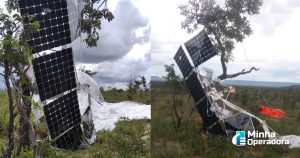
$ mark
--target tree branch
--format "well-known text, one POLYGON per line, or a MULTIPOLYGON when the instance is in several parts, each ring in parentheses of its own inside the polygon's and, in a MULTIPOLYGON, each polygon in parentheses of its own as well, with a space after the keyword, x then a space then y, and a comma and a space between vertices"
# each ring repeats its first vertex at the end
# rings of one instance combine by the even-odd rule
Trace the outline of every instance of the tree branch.
POLYGON ((225 80, 223 79, 238 77, 236 76, 247 74, 252 72, 253 70, 257 71, 260 69, 253 67, 249 70, 248 71, 244 71, 246 70, 244 69, 240 72, 233 74, 224 74, 226 75, 223 74, 217 77, 221 80, 225 80))

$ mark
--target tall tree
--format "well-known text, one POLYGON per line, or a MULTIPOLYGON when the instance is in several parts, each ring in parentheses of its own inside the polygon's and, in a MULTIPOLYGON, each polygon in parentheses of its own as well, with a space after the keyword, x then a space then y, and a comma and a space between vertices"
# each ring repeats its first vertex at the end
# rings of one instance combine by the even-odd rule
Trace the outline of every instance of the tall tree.
POLYGON ((2 10, 0 12, 0 26, 2 29, 2 34, 0 40, 0 66, 4 68, 4 73, 1 73, 4 77, 5 82, 9 98, 9 116, 8 139, 8 144, 7 149, 3 153, 2 157, 10 157, 15 145, 14 140, 14 120, 17 115, 20 114, 20 133, 19 131, 20 141, 19 146, 24 146, 29 147, 29 132, 31 135, 31 140, 32 144, 35 144, 34 135, 32 125, 29 120, 28 108, 31 104, 26 104, 27 102, 22 100, 23 96, 24 98, 22 87, 28 88, 29 80, 25 74, 29 67, 31 59, 31 48, 26 41, 28 40, 30 31, 33 31, 39 28, 39 24, 35 21, 34 22, 34 17, 27 17, 29 21, 28 25, 23 25, 23 18, 16 12, 17 6, 16 1, 10 0, 5 2, 6 12, 2 10), (24 135, 23 133, 28 133, 24 135), (14 109, 17 108, 17 111, 14 109))
POLYGON ((179 7, 181 11, 181 15, 185 16, 185 20, 182 22, 182 28, 186 29, 189 33, 199 29, 199 27, 203 27, 209 35, 213 37, 214 48, 220 55, 220 60, 222 67, 223 73, 217 77, 221 80, 228 78, 233 78, 245 74, 252 72, 254 70, 260 70, 252 66, 247 72, 244 68, 241 72, 239 72, 232 74, 228 74, 227 69, 227 65, 229 61, 233 61, 234 57, 232 52, 237 42, 241 42, 248 36, 253 32, 250 26, 250 21, 249 23, 248 17, 254 15, 259 14, 260 7, 262 6, 263 2, 262 0, 225 0, 223 5, 217 4, 216 0, 189 0, 187 4, 181 5, 179 7))

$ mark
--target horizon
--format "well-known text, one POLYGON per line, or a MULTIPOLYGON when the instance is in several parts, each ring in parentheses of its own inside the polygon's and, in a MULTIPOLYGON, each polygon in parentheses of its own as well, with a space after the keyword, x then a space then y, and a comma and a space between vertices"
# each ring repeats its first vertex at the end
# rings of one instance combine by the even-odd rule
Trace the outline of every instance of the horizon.
MULTIPOLYGON (((287 1, 275 0, 273 1, 264 1, 262 8, 261 6, 260 14, 249 17, 249 19, 253 33, 241 43, 237 43, 235 48, 232 52, 234 56, 234 61, 227 63, 228 74, 239 72, 244 69, 248 70, 253 66, 258 68, 261 70, 244 75, 239 76, 235 79, 242 80, 253 80, 277 82, 291 82, 300 81, 300 65, 299 61, 300 55, 298 52, 297 38, 300 33, 299 27, 300 27, 299 19, 300 13, 300 2, 292 1, 287 1)), ((180 45, 193 37, 201 31, 201 28, 192 33, 187 33, 187 31, 181 28, 181 23, 184 19, 179 10, 178 5, 186 3, 187 0, 165 0, 155 7, 157 11, 152 13, 150 18, 152 26, 152 51, 151 76, 165 76, 164 65, 169 65, 175 62, 173 58, 180 45), (165 14, 160 15, 159 12, 164 12, 165 14), (160 26, 162 21, 164 21, 164 25, 160 26), (168 8, 166 13, 165 8, 168 8)), ((215 74, 222 74, 222 69, 220 61, 220 56, 215 56, 201 65, 213 69, 215 74)), ((176 64, 175 68, 176 74, 181 74, 176 64)))
MULTIPOLYGON (((258 80, 248 80, 240 79, 236 79, 228 78, 230 79, 221 80, 224 81, 242 81, 257 82, 262 82, 277 83, 293 83, 300 84, 300 82, 292 82, 278 81, 272 81, 258 80)), ((151 81, 152 81, 152 77, 158 77, 163 80, 162 76, 163 78, 163 76, 152 75, 151 77, 151 81)))

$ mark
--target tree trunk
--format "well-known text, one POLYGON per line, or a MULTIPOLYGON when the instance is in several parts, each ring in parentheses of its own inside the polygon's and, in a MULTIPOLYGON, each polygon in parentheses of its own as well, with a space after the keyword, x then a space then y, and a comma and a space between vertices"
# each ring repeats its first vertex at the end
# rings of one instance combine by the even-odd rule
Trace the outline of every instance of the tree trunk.
POLYGON ((232 74, 227 74, 227 66, 225 61, 226 59, 225 60, 226 51, 223 45, 222 44, 221 39, 217 32, 216 31, 212 31, 212 32, 215 37, 215 40, 216 38, 218 44, 221 51, 221 55, 220 60, 222 67, 222 71, 223 71, 221 75, 218 76, 219 79, 222 80, 229 78, 233 78, 241 75, 247 74, 252 72, 253 70, 257 71, 260 69, 253 67, 251 68, 247 71, 246 72, 244 68, 241 72, 239 72, 232 74))
MULTIPOLYGON (((29 138, 28 139, 28 146, 30 145, 29 140, 31 141, 32 146, 34 154, 35 156, 37 145, 35 140, 35 136, 33 124, 31 123, 29 118, 27 114, 28 112, 30 115, 31 109, 32 108, 26 109, 26 101, 28 101, 27 106, 31 106, 31 100, 24 99, 23 92, 21 86, 20 81, 16 81, 16 80, 12 75, 11 79, 13 84, 15 88, 16 94, 15 93, 16 99, 16 104, 21 117, 22 123, 24 126, 19 128, 26 128, 24 132, 28 132, 27 133, 23 133, 23 131, 19 131, 22 132, 19 134, 23 137, 29 138)), ((21 73, 20 75, 20 76, 24 77, 21 73)), ((21 144, 19 147, 20 148, 22 148, 21 144)), ((22 137, 20 140, 24 140, 22 137)), ((21 72, 20 69, 18 70, 21 72)), ((17 149, 19 150, 21 149, 17 149)), ((25 140, 26 142, 26 139, 25 140)))
MULTIPOLYGON (((29 132, 30 128, 28 122, 27 124, 23 116, 21 114, 20 121, 20 126, 19 130, 20 142, 17 153, 19 153, 20 152, 22 148, 29 149, 30 145, 29 132)), ((27 116, 26 117, 30 118, 31 110, 31 102, 25 98, 27 97, 25 96, 30 96, 30 92, 29 87, 25 84, 23 84, 22 87, 22 92, 23 94, 22 98, 24 106, 23 106, 27 116)))
POLYGON ((7 149, 3 152, 2 157, 5 158, 10 158, 11 156, 11 154, 14 148, 14 113, 14 102, 12 93, 12 89, 9 80, 11 73, 9 67, 9 62, 6 60, 4 60, 4 72, 5 70, 4 78, 7 89, 8 98, 9 104, 9 119, 8 136, 8 145, 7 149))

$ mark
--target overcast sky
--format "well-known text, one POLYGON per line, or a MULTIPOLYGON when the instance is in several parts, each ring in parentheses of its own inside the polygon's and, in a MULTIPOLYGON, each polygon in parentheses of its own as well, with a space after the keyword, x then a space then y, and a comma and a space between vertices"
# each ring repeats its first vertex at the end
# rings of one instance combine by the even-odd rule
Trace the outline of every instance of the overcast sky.
MULTIPOLYGON (((300 82, 300 54, 299 50, 300 24, 300 0, 265 0, 260 14, 250 18, 251 25, 254 31, 253 34, 241 43, 237 44, 234 52, 235 60, 228 65, 228 69, 229 73, 235 73, 245 68, 249 69, 252 65, 260 68, 260 71, 254 72, 234 79, 247 80, 293 82, 300 82)), ((181 29, 181 22, 185 18, 180 15, 180 11, 177 5, 186 3, 187 0, 165 0, 161 1, 157 0, 153 0, 153 7, 155 11, 151 12, 150 16, 152 36, 151 40, 152 44, 152 57, 151 74, 154 76, 161 76, 165 75, 163 65, 174 63, 173 57, 180 45, 188 40, 201 30, 189 35, 185 30, 181 29)), ((221 68, 219 56, 217 56, 202 65, 214 69, 215 77, 221 73, 221 68)), ((179 70, 177 69, 178 74, 181 74, 179 70)))
MULTIPOLYGON (((141 75, 145 76, 150 81, 150 69, 151 59, 150 50, 151 46, 150 41, 150 25, 147 13, 147 6, 150 2, 147 0, 108 0, 108 7, 113 13, 115 17, 112 22, 103 21, 100 32, 100 39, 97 47, 87 48, 85 44, 78 39, 74 41, 72 45, 73 49, 76 66, 77 68, 84 65, 86 68, 98 72, 93 78, 98 82, 101 87, 111 87, 126 88, 127 83, 130 78, 134 79, 141 75)), ((1 8, 5 6, 2 0, 0 3, 1 8)), ((1 82, 0 89, 2 85, 2 78, 1 82)))
POLYGON ((113 11, 115 17, 112 22, 103 21, 101 30, 100 31, 100 39, 97 47, 89 48, 78 39, 73 42, 73 48, 76 64, 77 62, 77 67, 83 65, 90 70, 98 72, 93 78, 103 87, 114 87, 125 88, 129 79, 132 78, 134 79, 141 75, 145 76, 150 80, 150 65, 151 61, 150 48, 151 48, 150 41, 150 25, 147 13, 142 10, 147 0, 110 0, 108 3, 108 8, 113 11))
MULTIPOLYGON (((89 69, 98 72, 95 78, 101 86, 106 87, 110 86, 125 87, 129 78, 134 78, 140 75, 148 76, 165 76, 164 65, 174 63, 173 56, 181 44, 188 40, 200 31, 190 34, 181 28, 181 22, 185 18, 180 15, 178 4, 186 3, 186 0, 110 0, 108 3, 109 9, 113 11, 115 18, 111 23, 104 21, 100 33, 100 40, 97 48, 88 48, 77 39, 73 44, 75 58, 77 66, 84 65, 89 69)), ((237 44, 234 52, 235 60, 228 65, 228 69, 229 73, 235 73, 245 68, 249 69, 252 65, 260 68, 260 71, 238 77, 234 79, 271 81, 290 82, 300 82, 300 57, 298 39, 300 36, 300 0, 265 0, 260 14, 250 18, 251 23, 254 33, 242 43, 237 44)), ((204 64, 204 66, 214 69, 215 76, 221 74, 221 67, 218 55, 204 64)), ((3 0, 0 4, 3 7, 3 0)), ((177 73, 181 74, 177 69, 177 73)))

